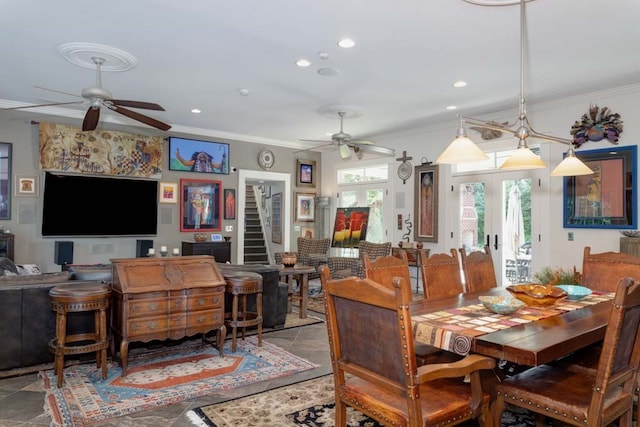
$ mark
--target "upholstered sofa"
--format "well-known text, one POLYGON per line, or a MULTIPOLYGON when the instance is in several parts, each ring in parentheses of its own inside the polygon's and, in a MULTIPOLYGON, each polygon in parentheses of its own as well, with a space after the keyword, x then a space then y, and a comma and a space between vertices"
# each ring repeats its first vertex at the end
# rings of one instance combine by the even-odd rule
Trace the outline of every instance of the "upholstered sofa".
MULTIPOLYGON (((100 282, 102 280, 76 280, 72 272, 65 272, 30 275, 8 276, 0 276, 0 344, 0 370, 37 365, 53 361, 53 356, 48 349, 48 341, 55 336, 55 313, 51 310, 49 298, 49 290, 56 286, 74 286, 74 284, 90 282, 100 282)), ((68 315, 68 330, 72 333, 89 330, 93 327, 93 313, 73 313, 68 315)))

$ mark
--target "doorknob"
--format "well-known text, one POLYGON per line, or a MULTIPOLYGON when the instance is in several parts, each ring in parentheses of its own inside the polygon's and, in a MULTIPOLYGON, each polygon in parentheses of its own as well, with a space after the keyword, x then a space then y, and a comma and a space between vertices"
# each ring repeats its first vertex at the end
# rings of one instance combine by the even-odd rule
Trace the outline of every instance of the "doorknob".
POLYGON ((498 248, 498 236, 499 235, 495 234, 494 243, 494 248, 497 252, 498 248))

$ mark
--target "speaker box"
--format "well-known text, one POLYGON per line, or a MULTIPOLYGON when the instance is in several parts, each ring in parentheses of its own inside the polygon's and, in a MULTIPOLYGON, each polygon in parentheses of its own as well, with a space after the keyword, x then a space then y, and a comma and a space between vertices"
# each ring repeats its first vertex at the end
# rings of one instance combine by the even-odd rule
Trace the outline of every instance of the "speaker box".
POLYGON ((139 239, 137 240, 136 241, 136 257, 147 257, 148 255, 148 250, 153 247, 153 240, 149 240, 139 239))
POLYGON ((59 265, 65 265, 73 263, 73 249, 74 243, 71 241, 55 241, 54 262, 59 265))

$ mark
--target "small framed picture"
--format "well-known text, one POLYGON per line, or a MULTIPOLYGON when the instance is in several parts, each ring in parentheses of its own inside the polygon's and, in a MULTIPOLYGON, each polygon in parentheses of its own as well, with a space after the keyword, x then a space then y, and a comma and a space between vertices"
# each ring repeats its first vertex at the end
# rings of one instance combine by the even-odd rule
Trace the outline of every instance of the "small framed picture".
POLYGON ((236 215, 235 206, 236 202, 235 189, 224 189, 224 220, 231 220, 236 219, 236 215))
POLYGON ((315 219, 315 207, 314 203, 315 193, 295 193, 295 212, 296 210, 295 218, 296 222, 313 222, 315 219))
POLYGON ((297 186, 302 187, 315 187, 316 177, 317 172, 316 167, 316 161, 310 160, 305 160, 297 159, 297 186))
POLYGON ((215 242, 219 242, 223 241, 223 237, 222 234, 216 233, 212 234, 211 235, 211 240, 215 242))
POLYGON ((16 175, 15 180, 15 191, 14 195, 18 196, 37 197, 39 194, 38 181, 38 177, 34 175, 16 175))
POLYGON ((178 184, 176 183, 160 182, 159 201, 161 203, 177 203, 178 199, 177 200, 178 190, 178 184))

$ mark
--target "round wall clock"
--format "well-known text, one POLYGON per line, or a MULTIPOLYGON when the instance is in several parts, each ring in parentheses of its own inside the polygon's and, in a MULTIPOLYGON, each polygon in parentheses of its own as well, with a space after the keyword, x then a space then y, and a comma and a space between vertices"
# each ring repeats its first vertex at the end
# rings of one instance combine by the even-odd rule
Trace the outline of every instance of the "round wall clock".
POLYGON ((411 163, 407 161, 404 161, 404 162, 400 164, 397 170, 398 177, 403 180, 404 185, 405 181, 411 177, 413 168, 412 167, 411 163))
POLYGON ((260 166, 261 167, 266 170, 271 168, 273 166, 275 159, 275 157, 272 151, 267 149, 262 149, 264 150, 261 150, 258 156, 258 162, 260 166))

